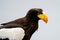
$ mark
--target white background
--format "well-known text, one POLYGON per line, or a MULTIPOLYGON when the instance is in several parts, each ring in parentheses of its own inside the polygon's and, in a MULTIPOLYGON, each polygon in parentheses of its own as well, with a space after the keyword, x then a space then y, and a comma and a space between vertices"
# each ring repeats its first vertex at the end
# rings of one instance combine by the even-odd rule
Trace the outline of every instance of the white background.
POLYGON ((0 24, 3 23, 11 21, 25 16, 28 10, 32 8, 41 8, 45 11, 48 16, 49 19, 48 24, 44 23, 43 21, 39 21, 39 26, 38 30, 34 33, 31 39, 32 40, 60 40, 60 11, 59 13, 60 9, 60 0, 0 0, 0 24))

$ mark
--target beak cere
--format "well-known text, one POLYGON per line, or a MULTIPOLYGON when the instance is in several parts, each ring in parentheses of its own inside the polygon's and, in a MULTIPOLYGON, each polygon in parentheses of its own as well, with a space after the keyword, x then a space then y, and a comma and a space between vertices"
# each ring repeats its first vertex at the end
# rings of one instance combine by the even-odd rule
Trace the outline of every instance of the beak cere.
POLYGON ((39 14, 38 17, 38 18, 42 20, 46 23, 48 22, 48 18, 46 14, 44 12, 43 14, 39 14))

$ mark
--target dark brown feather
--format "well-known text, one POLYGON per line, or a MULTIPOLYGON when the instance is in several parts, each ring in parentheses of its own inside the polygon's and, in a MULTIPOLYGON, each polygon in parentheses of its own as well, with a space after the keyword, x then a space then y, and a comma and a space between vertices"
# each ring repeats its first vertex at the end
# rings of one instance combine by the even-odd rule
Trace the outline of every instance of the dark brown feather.
POLYGON ((10 28, 18 27, 22 27, 25 31, 25 35, 23 39, 24 40, 30 40, 30 39, 32 35, 38 28, 38 22, 39 18, 37 17, 37 13, 41 12, 42 14, 42 9, 33 9, 29 10, 26 16, 22 18, 16 20, 6 23, 0 24, 5 26, 3 27, 2 25, 2 28, 10 28), (13 26, 14 26, 15 27, 13 27, 13 26))

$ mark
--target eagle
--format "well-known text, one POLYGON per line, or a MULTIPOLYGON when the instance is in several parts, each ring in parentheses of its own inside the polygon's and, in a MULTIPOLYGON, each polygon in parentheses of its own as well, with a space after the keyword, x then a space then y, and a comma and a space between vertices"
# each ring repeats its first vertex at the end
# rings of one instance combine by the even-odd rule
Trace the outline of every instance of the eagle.
POLYGON ((0 40, 30 40, 33 34, 38 28, 38 24, 39 20, 43 20, 46 24, 48 21, 48 17, 43 11, 43 9, 39 8, 32 8, 27 12, 26 16, 25 16, 22 18, 16 19, 16 20, 4 23, 0 24, 3 26, 0 26, 0 40))

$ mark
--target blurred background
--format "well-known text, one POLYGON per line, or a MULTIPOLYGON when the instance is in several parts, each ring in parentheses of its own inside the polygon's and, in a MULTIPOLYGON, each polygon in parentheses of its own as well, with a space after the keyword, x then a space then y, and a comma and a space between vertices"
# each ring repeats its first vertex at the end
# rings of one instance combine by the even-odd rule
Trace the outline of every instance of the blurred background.
POLYGON ((29 9, 34 8, 42 8, 44 11, 48 16, 49 20, 47 24, 42 21, 39 21, 39 27, 37 31, 32 35, 31 40, 60 40, 60 0, 0 0, 0 24, 3 23, 15 20, 16 19, 20 18, 25 16, 29 9))

